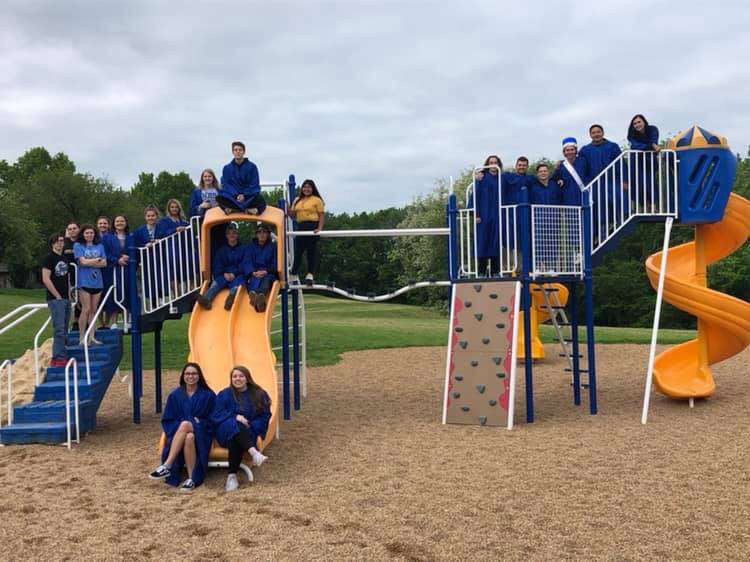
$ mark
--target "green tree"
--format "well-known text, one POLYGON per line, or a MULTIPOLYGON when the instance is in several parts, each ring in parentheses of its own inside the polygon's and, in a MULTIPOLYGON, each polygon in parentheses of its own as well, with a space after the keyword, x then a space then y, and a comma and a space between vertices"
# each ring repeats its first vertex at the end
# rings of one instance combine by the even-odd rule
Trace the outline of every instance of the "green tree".
POLYGON ((195 185, 189 175, 183 171, 173 174, 167 171, 161 171, 155 179, 153 173, 141 172, 137 181, 131 189, 131 193, 139 202, 142 208, 150 204, 155 204, 163 211, 167 201, 174 198, 180 201, 185 209, 186 208, 195 185))

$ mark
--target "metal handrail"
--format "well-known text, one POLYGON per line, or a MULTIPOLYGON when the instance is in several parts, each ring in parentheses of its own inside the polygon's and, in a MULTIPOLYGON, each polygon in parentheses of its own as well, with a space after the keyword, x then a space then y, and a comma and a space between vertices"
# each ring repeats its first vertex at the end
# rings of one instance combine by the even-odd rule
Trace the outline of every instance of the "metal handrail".
POLYGON ((14 309, 0 319, 0 324, 8 320, 19 313, 25 310, 28 311, 19 318, 17 318, 8 325, 0 329, 0 335, 1 335, 22 322, 37 312, 38 310, 47 308, 47 304, 36 303, 28 304, 22 305, 14 309))
POLYGON ((70 407, 70 384, 69 373, 71 365, 73 366, 74 380, 74 412, 76 428, 76 443, 80 444, 80 427, 79 404, 78 381, 78 371, 77 360, 72 356, 68 361, 65 368, 65 399, 66 419, 67 441, 67 446, 70 451, 71 447, 71 430, 70 407))
MULTIPOLYGON (((8 375, 8 381, 7 385, 8 391, 8 416, 7 414, 8 425, 12 425, 13 415, 12 406, 13 406, 12 383, 12 362, 10 359, 6 359, 0 366, 0 379, 3 372, 7 367, 8 375)), ((0 411, 2 411, 2 386, 0 380, 0 411)), ((2 419, 0 415, 0 427, 2 427, 2 419)))
MULTIPOLYGON (((39 339, 41 335, 49 324, 52 318, 51 314, 37 332, 34 339, 34 349, 35 379, 35 385, 39 385, 40 376, 39 375, 39 339)), ((66 328, 67 331, 67 325, 66 328)))
POLYGON ((127 289, 126 276, 126 267, 118 265, 115 266, 113 273, 113 286, 115 287, 113 299, 114 303, 122 310, 123 316, 123 329, 126 334, 129 331, 128 310, 126 306, 124 306, 125 297, 127 289), (122 291, 119 293, 120 299, 118 299, 118 287, 122 286, 122 291), (118 284, 118 270, 121 281, 118 284))
MULTIPOLYGON (((93 318, 90 319, 90 323, 86 331, 82 337, 83 341, 84 352, 87 383, 91 385, 90 365, 89 354, 88 337, 92 329, 96 330, 96 325, 99 315, 103 309, 107 300, 114 290, 114 286, 111 286, 107 291, 101 301, 93 318)), ((80 338, 78 343, 81 344, 80 338)), ((80 331, 79 333, 79 339, 80 337, 80 331)))

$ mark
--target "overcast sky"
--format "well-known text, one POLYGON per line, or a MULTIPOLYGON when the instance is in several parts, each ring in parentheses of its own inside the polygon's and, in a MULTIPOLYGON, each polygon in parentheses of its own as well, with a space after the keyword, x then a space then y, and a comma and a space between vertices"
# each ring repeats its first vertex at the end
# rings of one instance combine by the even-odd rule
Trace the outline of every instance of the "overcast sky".
POLYGON ((747 2, 647 2, 638 0, 595 2, 363 2, 270 2, 100 2, 3 0, 0 10, 0 159, 12 161, 33 145, 67 153, 82 170, 129 188, 141 171, 187 171, 195 180, 204 166, 219 170, 230 158, 230 140, 244 140, 265 181, 279 181, 291 173, 315 179, 332 211, 360 211, 402 204, 431 189, 436 178, 457 174, 489 153, 499 153, 507 165, 519 155, 557 157, 563 135, 585 140, 589 123, 601 122, 610 140, 622 142, 632 114, 642 113, 666 135, 696 123, 727 136, 734 150, 744 153, 750 141, 750 62, 750 9, 747 2))

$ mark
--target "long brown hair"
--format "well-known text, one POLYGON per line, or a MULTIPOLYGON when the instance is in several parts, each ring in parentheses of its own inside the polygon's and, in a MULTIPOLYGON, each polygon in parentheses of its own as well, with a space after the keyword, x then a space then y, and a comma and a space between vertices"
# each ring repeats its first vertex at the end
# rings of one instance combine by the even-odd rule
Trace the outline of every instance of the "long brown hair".
POLYGON ((199 181, 198 186, 201 190, 209 186, 218 190, 220 187, 219 182, 213 170, 208 167, 201 172, 199 181), (213 180, 210 186, 204 185, 203 176, 206 172, 211 173, 213 180))
POLYGON ((183 389, 186 387, 186 383, 184 377, 185 372, 187 368, 192 367, 198 372, 199 378, 197 384, 200 387, 205 389, 210 390, 210 389, 206 381, 202 370, 199 364, 195 362, 188 362, 183 367, 180 375, 179 384, 183 389))
POLYGON ((234 399, 237 403, 240 403, 240 394, 231 382, 232 375, 234 371, 240 371, 245 377, 250 395, 251 402, 257 414, 270 407, 270 399, 267 394, 252 378, 250 371, 246 366, 238 365, 232 368, 230 372, 230 387, 232 391, 234 399))

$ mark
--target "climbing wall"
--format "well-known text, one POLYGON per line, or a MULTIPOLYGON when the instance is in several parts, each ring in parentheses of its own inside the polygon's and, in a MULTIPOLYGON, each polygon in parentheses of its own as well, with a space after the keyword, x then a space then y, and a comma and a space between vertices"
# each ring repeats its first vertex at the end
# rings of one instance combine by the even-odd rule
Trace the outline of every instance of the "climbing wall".
POLYGON ((511 384, 511 370, 515 367, 513 359, 514 327, 514 316, 517 312, 516 295, 520 293, 520 284, 510 281, 506 282, 462 283, 453 285, 453 299, 451 309, 451 325, 447 363, 443 422, 448 423, 497 426, 507 425, 511 384))

